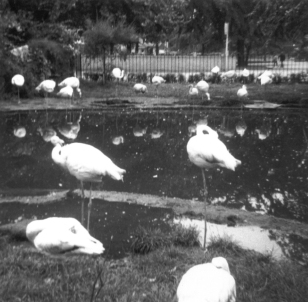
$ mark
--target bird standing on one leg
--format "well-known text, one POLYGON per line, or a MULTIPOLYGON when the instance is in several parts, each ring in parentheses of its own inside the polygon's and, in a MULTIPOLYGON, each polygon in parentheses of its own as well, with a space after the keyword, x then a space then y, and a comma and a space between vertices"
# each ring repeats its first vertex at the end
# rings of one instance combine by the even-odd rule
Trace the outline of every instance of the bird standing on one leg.
POLYGON ((201 169, 203 178, 204 190, 204 207, 205 215, 204 213, 205 220, 204 247, 205 249, 206 241, 206 234, 207 230, 206 219, 206 208, 208 191, 207 190, 206 179, 204 170, 220 167, 226 168, 234 171, 237 166, 241 164, 241 161, 233 157, 229 152, 226 147, 224 143, 219 140, 217 132, 212 129, 208 126, 204 124, 198 124, 196 130, 196 135, 190 138, 188 142, 187 147, 188 156, 190 161, 201 169))
POLYGON ((43 91, 46 103, 47 108, 48 106, 48 101, 47 96, 48 98, 48 93, 52 93, 54 90, 56 85, 55 81, 51 80, 45 80, 41 82, 35 89, 37 92, 42 91, 43 91))
POLYGON ((112 76, 117 80, 116 87, 116 94, 118 97, 118 84, 121 78, 122 79, 124 76, 124 70, 120 71, 122 70, 119 68, 114 68, 112 71, 112 76))
POLYGON ((90 216, 92 204, 91 193, 92 195, 92 182, 102 182, 104 176, 108 176, 115 180, 123 180, 123 175, 127 171, 120 168, 113 163, 110 158, 109 158, 96 148, 90 145, 81 143, 74 143, 63 146, 63 142, 56 136, 51 139, 51 143, 55 146, 52 151, 52 160, 66 170, 80 181, 82 194, 83 198, 82 203, 82 224, 84 220, 84 195, 83 182, 90 182, 90 194, 88 206, 88 215, 87 228, 89 231, 90 220, 90 216))
POLYGON ((236 302, 236 282, 230 272, 228 263, 226 259, 222 257, 214 257, 211 263, 206 263, 193 266, 184 274, 177 288, 177 294, 178 302, 236 302))
MULTIPOLYGON (((248 95, 247 89, 246 85, 243 85, 242 88, 241 88, 237 91, 237 95, 239 98, 240 99, 246 99, 248 95)), ((242 106, 243 108, 243 103, 242 106)))
POLYGON ((152 78, 152 82, 156 87, 156 92, 155 96, 157 99, 158 95, 158 86, 161 84, 166 82, 167 81, 163 78, 159 76, 156 76, 156 75, 152 78))
POLYGON ((25 80, 23 76, 19 74, 18 74, 14 76, 13 76, 11 80, 12 85, 16 86, 18 91, 18 101, 19 105, 21 103, 20 100, 20 96, 19 92, 20 86, 21 88, 24 84, 25 80))

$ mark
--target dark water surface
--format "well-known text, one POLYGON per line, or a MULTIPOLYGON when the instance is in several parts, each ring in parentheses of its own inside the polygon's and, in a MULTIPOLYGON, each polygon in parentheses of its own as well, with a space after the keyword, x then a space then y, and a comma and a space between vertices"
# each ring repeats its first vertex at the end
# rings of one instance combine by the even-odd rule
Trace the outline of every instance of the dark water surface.
POLYGON ((123 183, 106 178, 103 185, 99 184, 94 185, 94 189, 101 189, 150 194, 188 199, 202 199, 202 179, 200 170, 189 162, 186 150, 186 146, 195 122, 206 117, 210 126, 219 132, 219 136, 233 155, 242 161, 242 165, 235 172, 223 169, 209 172, 209 198, 212 202, 231 207, 244 209, 300 221, 308 221, 308 175, 307 171, 308 147, 308 124, 306 112, 278 111, 232 111, 195 109, 191 110, 140 110, 125 108, 104 111, 100 110, 79 112, 53 111, 32 111, 20 113, 1 114, 0 135, 0 183, 2 189, 18 188, 33 189, 76 189, 79 185, 78 181, 55 165, 51 159, 52 143, 44 141, 55 131, 67 144, 74 141, 90 144, 100 149, 119 166, 127 170, 123 183), (13 131, 24 126, 27 134, 22 138, 16 137, 13 131), (82 113, 80 123, 76 122, 82 113))

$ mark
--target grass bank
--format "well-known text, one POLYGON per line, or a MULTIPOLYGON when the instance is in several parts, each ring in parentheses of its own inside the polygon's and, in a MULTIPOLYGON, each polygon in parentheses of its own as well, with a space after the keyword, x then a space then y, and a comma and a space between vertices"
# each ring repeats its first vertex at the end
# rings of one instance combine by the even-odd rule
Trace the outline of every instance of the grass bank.
MULTIPOLYGON (((158 87, 158 100, 163 104, 165 98, 174 98, 176 103, 183 104, 196 104, 229 106, 241 104, 242 100, 237 97, 237 91, 243 85, 239 83, 227 84, 210 84, 209 92, 212 100, 208 103, 206 97, 202 98, 201 94, 193 97, 189 95, 189 85, 186 83, 171 83, 169 84, 163 84, 158 87)), ((281 104, 308 106, 308 84, 288 83, 274 84, 264 87, 256 83, 247 84, 248 98, 243 103, 251 103, 255 100, 264 100, 269 102, 273 102, 281 104)), ((119 82, 117 89, 115 82, 109 82, 104 85, 98 82, 84 81, 82 83, 83 97, 94 98, 116 98, 121 99, 134 98, 142 96, 145 100, 155 98, 156 88, 153 84, 146 84, 148 88, 148 93, 142 94, 136 94, 133 90, 134 83, 119 82)))
POLYGON ((39 253, 29 244, 23 244, 16 242, 9 242, 6 237, 2 237, 0 242, 1 246, 0 253, 1 260, 0 279, 0 301, 75 301, 155 301, 159 302, 176 301, 175 295, 178 284, 182 276, 191 266, 210 261, 213 257, 222 256, 228 260, 231 273, 235 278, 237 286, 237 301, 294 301, 305 301, 308 294, 308 268, 298 266, 289 262, 277 262, 269 255, 262 255, 241 248, 234 242, 227 238, 218 238, 211 243, 206 254, 196 243, 195 238, 197 234, 193 229, 185 233, 175 230, 167 234, 159 230, 140 230, 136 231, 134 245, 131 253, 127 258, 120 260, 108 260, 83 256, 68 258, 56 258, 39 253))

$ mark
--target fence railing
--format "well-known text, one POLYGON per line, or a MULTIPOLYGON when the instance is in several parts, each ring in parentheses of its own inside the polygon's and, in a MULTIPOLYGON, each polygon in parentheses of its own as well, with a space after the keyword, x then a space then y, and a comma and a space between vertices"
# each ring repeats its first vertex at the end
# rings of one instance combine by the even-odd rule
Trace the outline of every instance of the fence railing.
MULTIPOLYGON (((244 68, 237 68, 237 58, 234 56, 229 56, 226 61, 225 55, 217 54, 212 55, 196 56, 183 55, 177 56, 163 55, 156 56, 150 55, 128 55, 125 61, 119 56, 106 56, 105 61, 105 71, 104 68, 103 56, 99 57, 88 57, 84 55, 80 55, 76 57, 76 76, 87 79, 97 80, 101 78, 108 80, 112 69, 118 67, 125 70, 125 75, 134 74, 132 75, 151 74, 158 74, 163 76, 169 74, 177 75, 182 74, 186 79, 190 75, 203 73, 205 74, 210 73, 213 67, 219 66, 221 71, 235 70, 239 75, 244 68)), ((308 61, 297 61, 293 58, 287 56, 282 66, 280 60, 274 66, 273 56, 269 55, 264 56, 251 56, 249 60, 247 68, 249 72, 257 75, 266 69, 271 69, 282 76, 287 76, 291 74, 304 73, 308 72, 308 61)))

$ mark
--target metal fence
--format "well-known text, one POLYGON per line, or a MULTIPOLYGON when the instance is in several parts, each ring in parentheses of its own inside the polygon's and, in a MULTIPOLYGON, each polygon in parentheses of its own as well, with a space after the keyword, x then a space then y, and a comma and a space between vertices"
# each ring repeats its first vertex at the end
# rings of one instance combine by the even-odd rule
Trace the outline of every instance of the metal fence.
MULTIPOLYGON (((110 79, 110 75, 111 71, 115 66, 125 70, 126 80, 130 80, 129 75, 137 76, 143 74, 149 76, 155 74, 163 76, 168 74, 177 76, 182 75, 187 80, 190 75, 203 73, 204 74, 210 73, 213 67, 219 66, 221 71, 235 70, 238 75, 244 68, 237 68, 237 58, 234 56, 230 56, 226 59, 224 55, 218 54, 201 56, 177 55, 176 56, 164 55, 155 56, 151 55, 128 55, 125 61, 119 56, 106 56, 105 63, 105 71, 104 68, 103 56, 99 57, 88 57, 84 55, 80 55, 76 57, 76 76, 87 79, 97 80, 101 78, 106 80, 110 79)), ((263 56, 251 56, 249 60, 247 68, 249 72, 257 75, 265 70, 270 69, 282 76, 289 76, 293 74, 308 73, 308 61, 297 61, 293 58, 287 56, 282 66, 280 60, 275 65, 273 61, 273 56, 269 55, 263 56)))

